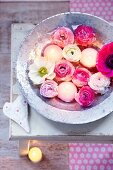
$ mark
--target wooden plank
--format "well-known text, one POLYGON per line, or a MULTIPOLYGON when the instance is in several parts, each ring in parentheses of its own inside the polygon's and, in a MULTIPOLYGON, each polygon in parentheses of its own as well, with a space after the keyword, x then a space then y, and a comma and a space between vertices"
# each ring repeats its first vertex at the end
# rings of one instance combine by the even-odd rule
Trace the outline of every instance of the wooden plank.
POLYGON ((10 54, 1 54, 0 52, 0 108, 2 108, 3 104, 7 101, 9 101, 10 87, 10 54))
POLYGON ((58 2, 54 1, 54 2, 17 2, 10 3, 10 2, 5 3, 0 3, 0 53, 10 53, 11 46, 10 45, 11 28, 11 24, 14 23, 31 23, 36 24, 42 20, 58 13, 69 11, 69 2, 58 2))
MULTIPOLYGON (((9 119, 8 118, 4 116, 2 109, 0 109, 0 138, 1 142, 3 139, 3 141, 8 140, 9 136, 8 137, 9 131, 9 119)), ((1 146, 0 145, 0 147, 1 147, 1 146)), ((0 148, 0 150, 1 150, 1 149, 0 148)))
POLYGON ((1 0, 0 2, 60 2, 58 1, 63 2, 69 2, 69 0, 1 0))
MULTIPOLYGON (((43 161, 38 164, 33 164, 32 161, 31 163, 27 157, 22 157, 20 158, 18 154, 18 142, 6 141, 0 141, 0 169, 3 170, 15 170, 13 169, 20 170, 25 170, 23 169, 32 170, 59 170, 68 170, 68 145, 66 144, 44 143, 46 144, 39 143, 35 144, 35 145, 40 147, 44 155, 44 157, 43 161)), ((33 146, 34 146, 34 144, 32 145, 33 146)))
POLYGON ((55 2, 51 3, 49 2, 45 3, 45 2, 36 3, 34 2, 33 4, 29 2, 23 3, 25 2, 17 3, 13 2, 15 3, 0 3, 0 62, 1 60, 0 65, 0 107, 1 109, 4 103, 4 102, 9 101, 10 81, 10 56, 11 50, 10 52, 11 46, 11 42, 10 44, 11 38, 11 23, 15 22, 19 23, 19 22, 37 23, 43 19, 57 13, 64 12, 68 10, 68 5, 67 1, 65 4, 62 2, 55 2), (26 10, 24 10, 23 6, 26 6, 26 10), (64 7, 65 5, 65 9, 64 7))
POLYGON ((21 158, 19 158, 18 153, 19 155, 18 148, 19 146, 17 141, 8 141, 8 133, 9 125, 8 120, 3 114, 2 109, 0 109, 0 169, 3 170, 14 170, 12 169, 21 170, 22 169, 33 170, 31 169, 36 170, 44 170, 48 169, 49 170, 59 170, 57 169, 64 170, 62 169, 68 170, 68 144, 60 143, 54 144, 56 143, 40 143, 37 141, 35 142, 38 142, 34 144, 34 140, 33 143, 31 146, 35 146, 33 145, 40 147, 44 155, 44 160, 39 164, 33 164, 29 161, 27 157, 21 158))
POLYGON ((68 144, 58 143, 43 143, 36 141, 33 140, 31 144, 31 146, 36 146, 40 147, 44 155, 44 159, 41 163, 37 164, 33 164, 29 161, 27 157, 20 158, 19 155, 18 149, 19 145, 18 146, 18 141, 8 141, 8 133, 9 125, 8 120, 3 114, 2 109, 0 109, 0 169, 3 170, 14 170, 12 169, 21 170, 25 170, 23 169, 32 170, 54 170, 52 169, 56 170, 60 169, 61 170, 68 170, 68 144))
POLYGON ((44 160, 39 164, 33 164, 29 161, 27 157, 21 158, 19 157, 18 152, 18 148, 19 146, 17 140, 16 142, 12 141, 8 141, 8 119, 2 114, 2 110, 0 108, 0 169, 5 170, 12 170, 14 169, 19 170, 23 169, 32 170, 43 170, 50 169, 59 170, 57 169, 63 170, 63 168, 66 170, 68 170, 68 144, 64 144, 46 143, 40 143, 36 141, 32 141, 32 145, 30 146, 36 146, 40 147, 44 155, 44 160))

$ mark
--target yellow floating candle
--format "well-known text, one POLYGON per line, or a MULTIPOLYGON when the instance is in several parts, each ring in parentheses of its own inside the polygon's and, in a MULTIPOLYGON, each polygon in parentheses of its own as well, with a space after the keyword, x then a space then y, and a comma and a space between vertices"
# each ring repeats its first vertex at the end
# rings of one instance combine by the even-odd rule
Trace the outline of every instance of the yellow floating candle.
POLYGON ((42 159, 42 153, 40 149, 36 147, 34 147, 30 149, 28 155, 29 159, 34 163, 37 163, 41 161, 42 159))

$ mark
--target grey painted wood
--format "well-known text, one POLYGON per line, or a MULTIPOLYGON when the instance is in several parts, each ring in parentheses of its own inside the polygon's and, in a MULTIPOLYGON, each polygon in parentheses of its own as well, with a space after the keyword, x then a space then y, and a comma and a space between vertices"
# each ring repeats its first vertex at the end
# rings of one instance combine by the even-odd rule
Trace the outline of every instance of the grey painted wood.
POLYGON ((8 54, 0 54, 0 107, 1 109, 3 105, 6 100, 9 100, 10 83, 10 55, 8 54))
POLYGON ((10 47, 11 27, 11 23, 31 23, 36 24, 40 22, 42 20, 53 15, 63 12, 69 11, 69 2, 55 2, 57 1, 51 2, 45 2, 41 1, 43 2, 12 2, 0 3, 0 53, 10 53, 10 47))

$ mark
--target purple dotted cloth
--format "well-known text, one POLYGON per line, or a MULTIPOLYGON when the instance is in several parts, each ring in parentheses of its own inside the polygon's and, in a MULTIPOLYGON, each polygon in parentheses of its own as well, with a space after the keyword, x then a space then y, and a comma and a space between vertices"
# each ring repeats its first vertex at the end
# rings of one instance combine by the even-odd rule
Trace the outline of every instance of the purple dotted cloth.
POLYGON ((69 169, 72 170, 113 170, 113 145, 111 144, 99 144, 77 143, 70 143, 69 146, 69 169))
POLYGON ((93 14, 102 18, 108 21, 113 21, 113 0, 70 0, 70 11, 73 12, 83 12, 91 14, 93 14))

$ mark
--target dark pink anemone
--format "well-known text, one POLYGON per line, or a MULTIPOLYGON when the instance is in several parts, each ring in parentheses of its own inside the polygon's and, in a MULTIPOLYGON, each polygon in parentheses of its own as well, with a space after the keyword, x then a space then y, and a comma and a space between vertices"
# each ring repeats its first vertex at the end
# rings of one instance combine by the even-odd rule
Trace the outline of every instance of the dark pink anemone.
POLYGON ((100 72, 104 75, 108 77, 113 77, 113 42, 112 41, 111 43, 104 45, 100 50, 98 54, 97 59, 96 66, 99 72, 100 72))
POLYGON ((90 45, 96 40, 94 31, 92 27, 84 25, 79 25, 75 30, 74 32, 75 38, 76 43, 82 46, 86 46, 90 45))

